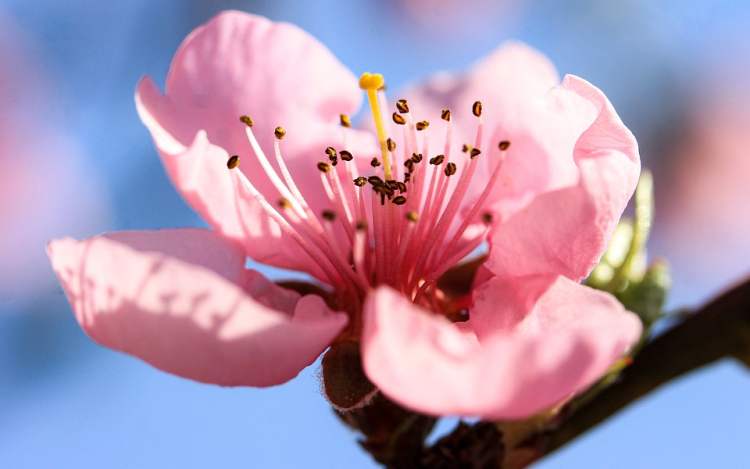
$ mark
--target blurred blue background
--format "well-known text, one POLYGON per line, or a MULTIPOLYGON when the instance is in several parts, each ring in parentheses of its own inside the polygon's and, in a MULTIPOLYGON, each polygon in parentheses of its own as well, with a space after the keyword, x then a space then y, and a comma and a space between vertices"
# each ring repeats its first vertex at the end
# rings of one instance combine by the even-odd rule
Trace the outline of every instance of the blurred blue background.
MULTIPOLYGON (((675 285, 669 307, 697 305, 731 281, 750 272, 750 152, 750 3, 743 1, 684 1, 528 0, 437 0, 305 1, 177 0, 110 2, 87 0, 0 0, 0 371, 0 468, 304 467, 321 468, 375 467, 329 410, 318 390, 314 366, 288 384, 272 389, 221 389, 166 375, 137 360, 99 347, 87 339, 78 327, 42 251, 48 239, 69 235, 81 238, 110 230, 202 226, 202 222, 180 199, 165 176, 148 133, 136 115, 133 99, 134 84, 146 73, 162 84, 172 56, 187 33, 219 11, 232 7, 295 23, 321 40, 356 74, 369 69, 384 73, 392 89, 433 71, 466 67, 509 37, 524 40, 547 54, 562 73, 578 74, 603 89, 639 140, 644 163, 655 171, 658 194, 656 231, 650 247, 652 254, 665 255, 674 266, 675 285)), ((735 362, 723 362, 665 387, 541 463, 539 468, 564 467, 749 467, 750 375, 735 362)))

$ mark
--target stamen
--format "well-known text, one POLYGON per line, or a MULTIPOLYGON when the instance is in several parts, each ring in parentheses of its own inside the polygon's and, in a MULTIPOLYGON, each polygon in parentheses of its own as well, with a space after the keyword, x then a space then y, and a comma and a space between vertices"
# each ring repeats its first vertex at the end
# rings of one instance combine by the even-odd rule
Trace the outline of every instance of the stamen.
POLYGON ((390 152, 394 152, 396 148, 396 143, 390 138, 388 138, 386 142, 387 143, 387 147, 390 152))
POLYGON ((510 145, 510 142, 508 141, 501 141, 498 146, 501 151, 504 151, 508 149, 510 145))
POLYGON ((254 124, 254 123, 253 119, 246 115, 242 115, 240 118, 240 120, 241 122, 246 124, 248 127, 252 127, 254 124))
POLYGON ((395 123, 399 125, 405 125, 406 123, 406 119, 398 113, 396 112, 394 112, 392 117, 394 122, 395 123))
POLYGON ((476 117, 480 117, 482 114, 482 105, 481 101, 477 101, 473 104, 472 108, 472 112, 476 117))
POLYGON ((342 127, 349 128, 351 127, 351 122, 349 116, 345 114, 341 114, 340 117, 340 123, 342 127))
POLYGON ((396 105, 399 113, 404 114, 409 113, 410 111, 408 104, 408 103, 405 99, 401 99, 397 101, 396 105))
POLYGON ((324 162, 320 161, 322 162, 317 163, 317 167, 321 172, 328 173, 331 169, 328 163, 324 162))
POLYGON ((381 162, 375 157, 371 160, 370 164, 373 168, 377 168, 377 167, 381 166, 381 162))
POLYGON ((399 283, 403 281, 404 274, 401 266, 405 257, 406 252, 413 235, 415 229, 416 223, 419 219, 417 212, 412 211, 408 211, 404 218, 406 221, 400 243, 398 252, 392 266, 391 274, 395 281, 399 283))
MULTIPOLYGON (((440 243, 447 233, 449 226, 449 220, 453 219, 459 206, 465 195, 469 183, 473 177, 476 167, 477 159, 470 159, 468 165, 463 167, 461 175, 446 208, 442 213, 424 248, 420 252, 419 258, 416 263, 410 283, 410 290, 416 287, 422 276, 422 269, 426 267, 429 259, 435 258, 437 254, 437 250, 433 251, 433 247, 442 245, 440 243)), ((481 115, 478 119, 478 125, 475 140, 475 147, 481 144, 483 132, 483 121, 481 115)), ((446 176, 449 175, 450 162, 446 167, 446 176)), ((455 173, 455 164, 451 173, 455 173)), ((467 149, 473 148, 466 145, 467 149)))
POLYGON ((455 174, 457 170, 455 163, 451 162, 449 162, 446 166, 444 170, 445 175, 449 177, 455 174))
POLYGON ((347 162, 352 160, 353 158, 353 156, 349 151, 343 150, 339 152, 339 157, 340 155, 341 159, 347 162))
POLYGON ((274 129, 274 134, 277 139, 280 140, 284 138, 286 134, 286 131, 281 127, 276 127, 275 131, 274 129))
POLYGON ((408 201, 407 200, 404 196, 396 196, 392 201, 395 205, 399 205, 399 206, 404 204, 408 201))
POLYGON ((368 182, 366 178, 362 177, 359 177, 353 180, 354 184, 358 187, 362 187, 368 182))
POLYGON ((443 109, 441 113, 441 118, 446 121, 450 121, 451 119, 451 111, 448 109, 443 109))
POLYGON ((324 173, 321 173, 321 180, 327 195, 341 221, 341 223, 349 239, 350 243, 354 243, 354 232, 351 225, 352 217, 346 198, 343 195, 343 189, 336 171, 332 171, 324 173), (329 178, 324 177, 326 173, 328 174, 329 178))
POLYGON ((227 163, 227 167, 230 169, 234 169, 238 167, 240 162, 240 159, 238 155, 234 155, 228 159, 227 163))
MULTIPOLYGON (((504 163, 505 157, 503 153, 488 181, 486 186, 458 229, 451 240, 445 248, 440 264, 444 264, 445 258, 449 256, 451 251, 475 217, 484 204, 492 190, 498 178, 504 163)), ((483 221, 488 227, 492 222, 492 214, 487 212, 483 214, 483 221)))
POLYGON ((374 175, 367 178, 367 182, 374 186, 378 186, 383 185, 383 180, 379 177, 374 175))
POLYGON ((470 153, 470 158, 474 158, 480 154, 481 154, 481 151, 479 149, 473 148, 472 148, 469 153, 470 153))
POLYGON ((333 147, 327 147, 325 151, 326 155, 327 154, 332 165, 335 166, 337 165, 338 155, 336 151, 333 147))
POLYGON ((432 165, 441 165, 444 161, 445 157, 441 154, 442 155, 438 155, 430 159, 429 162, 432 165))
MULTIPOLYGON (((231 170, 237 176, 232 180, 236 183, 239 183, 241 187, 250 192, 250 196, 257 201, 267 214, 278 224, 281 229, 300 245, 301 248, 316 261, 329 279, 333 282, 337 282, 339 278, 349 285, 354 286, 346 276, 340 271, 332 260, 323 256, 308 243, 289 223, 286 219, 273 208, 239 170, 231 170), (341 277, 338 277, 328 268, 329 261, 341 277)), ((247 229, 246 228, 243 221, 243 229, 247 229)))
POLYGON ((416 123, 416 129, 419 131, 421 131, 425 129, 429 126, 429 122, 425 120, 416 123))

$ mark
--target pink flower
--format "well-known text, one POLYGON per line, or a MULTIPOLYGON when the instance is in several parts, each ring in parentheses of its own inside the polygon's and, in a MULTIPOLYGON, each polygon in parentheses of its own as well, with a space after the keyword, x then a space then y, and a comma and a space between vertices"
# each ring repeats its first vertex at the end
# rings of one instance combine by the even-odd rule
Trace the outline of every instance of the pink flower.
MULTIPOLYGON (((357 79, 320 44, 297 27, 238 12, 225 12, 192 33, 176 53, 163 95, 148 76, 137 86, 137 108, 177 189, 216 231, 193 229, 108 234, 82 241, 60 240, 49 244, 50 257, 81 325, 96 342, 135 355, 165 371, 200 381, 228 385, 268 386, 288 381, 333 344, 332 350, 360 343, 364 373, 388 397, 419 412, 505 418, 524 417, 549 407, 592 384, 640 337, 640 322, 611 296, 579 285, 600 258, 639 175, 639 159, 635 140, 600 91, 579 78, 567 76, 560 85, 550 62, 526 46, 508 43, 463 76, 443 75, 407 92, 391 124, 389 110, 377 140, 371 134, 340 124, 361 106, 362 94, 357 79), (479 269, 471 295, 456 297, 442 281, 442 274, 487 242, 490 256, 479 269), (306 272, 319 281, 297 293, 244 268, 246 256, 269 265, 306 272)), ((386 114, 381 76, 365 74, 360 81, 374 110, 386 114)), ((364 394, 349 405, 332 400, 342 408, 363 404, 364 394)))

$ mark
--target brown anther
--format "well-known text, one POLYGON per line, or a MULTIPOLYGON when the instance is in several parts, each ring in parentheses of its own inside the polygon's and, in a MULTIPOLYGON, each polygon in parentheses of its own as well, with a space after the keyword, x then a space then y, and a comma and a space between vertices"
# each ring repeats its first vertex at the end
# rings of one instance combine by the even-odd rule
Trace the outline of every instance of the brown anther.
POLYGON ((381 163, 376 157, 371 160, 370 165, 374 168, 378 167, 382 164, 381 163))
POLYGON ((278 204, 281 208, 286 209, 287 209, 291 208, 291 204, 289 200, 283 197, 278 200, 278 204))
POLYGON ((317 164, 317 168, 322 172, 330 172, 331 168, 328 163, 322 161, 317 164))
POLYGON ((399 99, 396 104, 398 111, 402 114, 409 113, 409 109, 408 102, 404 99, 399 99))
POLYGON ((408 213, 407 211, 405 218, 409 221, 416 222, 419 220, 419 216, 417 212, 413 211, 409 211, 408 213))
POLYGON ((396 147, 396 143, 390 138, 387 138, 386 143, 387 145, 387 149, 391 152, 395 151, 396 147))
POLYGON ((508 149, 510 145, 510 142, 506 140, 499 142, 499 149, 502 151, 504 151, 508 149))
POLYGON ((406 119, 398 113, 394 111, 393 116, 393 122, 399 125, 403 125, 406 123, 406 119))
POLYGON ((398 181, 394 180, 387 180, 386 183, 390 188, 394 190, 394 191, 398 189, 398 181))
POLYGON ((322 216, 325 220, 330 221, 334 221, 336 218, 336 213, 331 210, 325 210, 322 212, 322 216))
POLYGON ((233 155, 228 159, 227 164, 228 169, 234 169, 238 167, 240 162, 240 159, 238 155, 233 155))
POLYGON ((379 186, 384 185, 384 184, 383 180, 379 177, 374 175, 367 178, 367 182, 374 186, 379 186))
POLYGON ((451 119, 451 111, 448 109, 443 109, 441 113, 441 118, 446 121, 450 121, 451 119))
POLYGON ((492 223, 493 217, 492 213, 486 212, 482 214, 482 219, 484 223, 488 225, 492 223))
POLYGON ((451 176, 455 174, 457 169, 455 163, 451 162, 449 162, 446 166, 444 172, 446 176, 451 176))
POLYGON ((404 174, 404 183, 405 183, 409 182, 411 177, 411 173, 408 172, 404 174))
POLYGON ((282 127, 278 127, 274 130, 274 134, 277 139, 280 140, 284 138, 286 134, 286 132, 282 127))
POLYGON ((362 187, 368 182, 366 178, 362 177, 359 177, 353 180, 353 181, 356 186, 361 187, 362 187))
POLYGON ((439 165, 443 163, 445 158, 444 155, 440 154, 430 159, 429 162, 432 165, 439 165))
POLYGON ((351 127, 351 122, 349 116, 345 114, 341 114, 340 117, 340 124, 344 127, 348 128, 351 127))
POLYGON ((240 122, 241 122, 245 124, 249 127, 252 127, 254 124, 254 122, 252 118, 246 115, 242 115, 240 118, 240 122))
POLYGON ((332 166, 336 166, 338 162, 338 155, 336 150, 332 147, 327 147, 325 151, 325 152, 328 156, 332 166))
POLYGON ((470 151, 470 156, 472 159, 479 155, 481 152, 480 150, 476 148, 472 148, 470 151))
POLYGON ((425 120, 416 123, 416 130, 421 131, 425 129, 429 126, 429 122, 425 120))
POLYGON ((410 159, 415 163, 420 163, 423 159, 423 155, 419 153, 413 153, 410 159))
POLYGON ((463 144, 462 148, 462 152, 466 153, 470 151, 473 147, 471 145, 467 144, 463 144))
POLYGON ((407 201, 406 197, 400 195, 396 197, 391 201, 396 205, 404 205, 407 201))
POLYGON ((364 220, 360 220, 356 222, 356 228, 358 231, 362 231, 366 230, 368 226, 366 221, 364 220))
POLYGON ((397 183, 397 187, 400 192, 403 193, 407 192, 407 187, 405 183, 403 182, 398 181, 397 183))
POLYGON ((482 114, 482 105, 481 101, 477 101, 473 104, 472 108, 472 112, 476 117, 480 117, 482 114))
POLYGON ((404 166, 409 170, 409 174, 410 173, 414 172, 414 163, 411 159, 404 161, 404 166))
POLYGON ((386 185, 382 184, 383 185, 373 185, 373 191, 378 194, 382 196, 386 196, 390 199, 393 194, 394 196, 395 192, 396 191, 394 191, 386 185))
POLYGON ((343 150, 339 152, 339 156, 340 156, 342 160, 346 161, 350 161, 353 159, 353 155, 348 151, 347 150, 343 150))

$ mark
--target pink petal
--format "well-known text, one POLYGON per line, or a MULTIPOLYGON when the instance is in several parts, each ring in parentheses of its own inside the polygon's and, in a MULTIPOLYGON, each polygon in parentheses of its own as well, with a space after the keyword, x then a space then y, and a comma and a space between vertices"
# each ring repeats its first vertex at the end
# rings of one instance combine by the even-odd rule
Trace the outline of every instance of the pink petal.
POLYGON ((347 323, 346 315, 330 311, 321 299, 311 295, 300 298, 298 294, 278 287, 257 272, 244 270, 245 256, 215 233, 197 228, 148 232, 127 232, 111 233, 80 241, 67 238, 51 242, 47 251, 80 325, 92 339, 105 346, 136 356, 164 371, 199 381, 224 385, 272 386, 290 380, 316 359, 347 323))
POLYGON ((564 178, 558 178, 557 189, 538 196, 524 209, 499 226, 490 238, 491 246, 487 267, 499 276, 516 276, 540 274, 562 275, 578 281, 586 277, 597 263, 607 246, 622 213, 635 188, 640 170, 640 162, 636 140, 623 124, 606 98, 600 91, 580 78, 567 76, 563 84, 549 96, 561 109, 556 118, 537 121, 535 129, 522 144, 522 148, 543 147, 558 160, 557 172, 568 172, 564 178), (566 161, 573 161, 579 175, 572 182, 566 161), (587 119, 591 125, 580 127, 587 119))
POLYGON ((482 289, 484 297, 476 304, 483 314, 527 316, 534 327, 497 329, 478 344, 455 324, 415 306, 392 290, 382 288, 373 293, 367 301, 363 348, 364 366, 369 378, 389 397, 412 409, 434 415, 452 414, 478 416, 490 419, 517 419, 527 417, 552 406, 574 393, 585 389, 603 374, 640 335, 641 323, 634 314, 625 311, 615 299, 562 278, 518 283, 491 281, 482 289))
MULTIPOLYGON (((206 220, 231 239, 242 240, 249 257, 284 268, 299 269, 300 250, 274 227, 246 232, 233 200, 235 193, 226 172, 226 161, 229 155, 240 154, 242 170, 271 203, 275 204, 279 197, 257 161, 245 134, 245 126, 239 120, 240 115, 250 115, 255 121, 253 131, 266 155, 274 162, 274 128, 281 125, 288 133, 281 143, 281 152, 298 186, 316 213, 331 206, 320 184, 316 162, 325 158, 324 149, 329 146, 344 149, 338 115, 356 112, 361 103, 362 95, 356 78, 319 42, 295 26, 231 10, 221 14, 197 29, 186 39, 175 56, 167 79, 166 92, 162 95, 151 78, 145 77, 138 85, 136 100, 139 115, 150 131, 174 184, 187 200, 206 220), (204 130, 206 136, 195 136, 204 130)), ((348 134, 348 149, 355 154, 378 150, 376 144, 369 135, 351 129, 348 134)), ((254 223, 266 224, 265 215, 257 208, 247 208, 254 223)))

